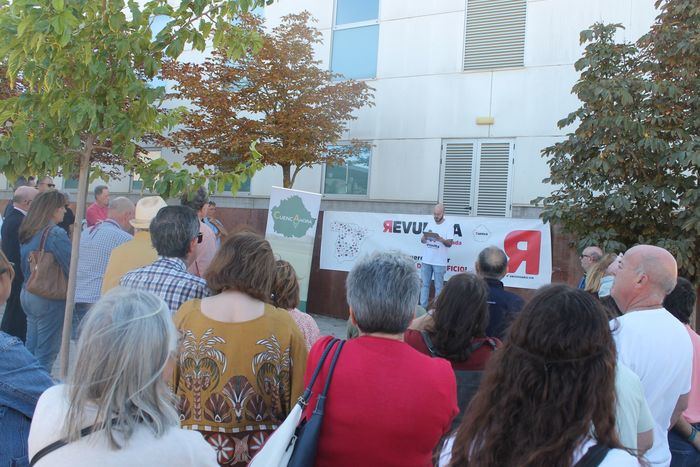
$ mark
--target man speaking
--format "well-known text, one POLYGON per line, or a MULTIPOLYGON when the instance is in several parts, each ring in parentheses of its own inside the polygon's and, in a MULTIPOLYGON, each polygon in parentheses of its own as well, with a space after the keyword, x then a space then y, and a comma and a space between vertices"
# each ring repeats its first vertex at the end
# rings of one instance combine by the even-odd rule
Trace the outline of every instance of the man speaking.
POLYGON ((443 285, 448 259, 448 250, 453 244, 454 227, 445 220, 444 213, 444 206, 438 203, 434 208, 433 215, 434 221, 429 222, 425 228, 421 240, 424 245, 421 268, 422 286, 420 297, 420 304, 423 308, 428 309, 428 303, 431 279, 434 277, 435 289, 435 298, 439 295, 443 285))

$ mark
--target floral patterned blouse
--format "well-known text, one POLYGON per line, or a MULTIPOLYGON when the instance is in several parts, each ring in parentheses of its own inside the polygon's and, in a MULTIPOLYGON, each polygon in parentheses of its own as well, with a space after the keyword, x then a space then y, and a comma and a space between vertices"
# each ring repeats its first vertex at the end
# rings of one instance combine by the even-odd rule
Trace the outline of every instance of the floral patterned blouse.
POLYGON ((303 334, 308 351, 312 346, 321 337, 321 333, 319 327, 313 317, 295 308, 295 309, 288 310, 292 318, 303 334))
POLYGON ((266 304, 262 317, 239 323, 225 323, 208 318, 201 311, 201 300, 191 300, 183 305, 174 317, 175 323, 181 334, 182 341, 173 380, 182 427, 200 431, 217 452, 219 464, 229 466, 245 466, 262 446, 269 436, 286 417, 303 390, 303 382, 307 353, 304 337, 287 312, 266 304))

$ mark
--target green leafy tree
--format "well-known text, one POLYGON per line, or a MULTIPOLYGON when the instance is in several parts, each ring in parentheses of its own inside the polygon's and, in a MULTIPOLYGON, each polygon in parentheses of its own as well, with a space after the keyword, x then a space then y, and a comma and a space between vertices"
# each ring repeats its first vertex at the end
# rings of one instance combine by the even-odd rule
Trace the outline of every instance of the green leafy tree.
POLYGON ((242 18, 241 28, 262 38, 262 47, 258 53, 244 55, 233 61, 222 51, 218 50, 202 64, 168 63, 164 68, 164 76, 176 81, 177 97, 191 101, 195 108, 185 113, 182 127, 172 134, 173 144, 190 149, 185 161, 198 167, 213 165, 226 169, 237 165, 251 140, 258 140, 262 164, 279 165, 282 169, 284 187, 291 188, 299 171, 320 163, 343 164, 347 158, 360 155, 367 144, 357 141, 347 145, 337 145, 345 130, 347 122, 356 118, 353 112, 366 105, 372 105, 371 89, 366 83, 352 80, 339 80, 340 76, 320 67, 320 62, 314 58, 314 46, 322 41, 321 33, 310 25, 314 20, 307 11, 282 18, 281 24, 267 32, 258 16, 248 15, 242 18))
POLYGON ((581 75, 573 90, 583 105, 558 123, 560 128, 577 125, 566 139, 543 150, 552 175, 544 181, 556 185, 552 195, 532 201, 544 203, 543 219, 561 225, 580 239, 579 247, 598 244, 612 250, 622 251, 638 243, 656 244, 670 250, 678 261, 681 273, 696 280, 700 275, 700 210, 698 181, 700 158, 700 6, 697 1, 671 0, 657 2, 660 13, 649 33, 635 43, 617 43, 614 37, 621 24, 596 24, 581 34, 581 43, 587 43, 583 57, 574 64, 581 75))
MULTIPOLYGON (((116 0, 0 0, 0 62, 6 65, 5 78, 12 89, 20 78, 25 86, 20 93, 0 100, 0 119, 6 131, 0 137, 0 171, 11 177, 31 172, 35 174, 80 173, 76 222, 80 224, 84 211, 89 171, 93 178, 108 175, 114 167, 140 174, 146 186, 166 197, 208 182, 214 187, 252 173, 257 167, 254 147, 247 152, 248 158, 225 174, 204 168, 197 173, 164 161, 146 161, 137 146, 149 137, 156 137, 176 124, 182 111, 161 109, 165 89, 149 84, 159 71, 165 58, 176 60, 187 46, 203 52, 208 41, 233 58, 260 49, 261 41, 257 33, 235 26, 235 18, 264 0, 181 0, 178 6, 172 6, 165 0, 152 0, 144 2, 116 0), (168 24, 154 37, 152 29, 153 19, 159 15, 170 17, 168 24)), ((64 350, 69 335, 80 229, 75 229, 64 332, 64 350)), ((65 371, 67 362, 67 353, 63 352, 62 363, 65 371)))

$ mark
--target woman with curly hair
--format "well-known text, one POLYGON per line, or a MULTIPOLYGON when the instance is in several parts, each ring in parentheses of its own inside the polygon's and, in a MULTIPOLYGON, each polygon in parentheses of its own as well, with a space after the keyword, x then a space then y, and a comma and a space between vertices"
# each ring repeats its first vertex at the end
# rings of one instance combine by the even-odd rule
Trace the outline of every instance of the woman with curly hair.
POLYGON ((598 456, 600 467, 638 466, 638 459, 622 449, 616 430, 616 405, 615 388, 616 354, 606 315, 588 293, 563 285, 553 285, 540 289, 513 323, 505 344, 493 357, 485 373, 483 382, 473 400, 456 435, 446 443, 440 461, 441 466, 470 466, 569 467, 586 458, 598 456))

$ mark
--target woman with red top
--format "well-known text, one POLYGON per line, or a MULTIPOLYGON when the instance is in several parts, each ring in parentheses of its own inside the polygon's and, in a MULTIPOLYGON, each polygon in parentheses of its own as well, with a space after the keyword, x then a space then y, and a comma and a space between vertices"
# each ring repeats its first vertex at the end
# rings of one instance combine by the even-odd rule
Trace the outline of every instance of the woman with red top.
POLYGON ((448 281, 438 297, 431 317, 427 319, 424 330, 407 330, 404 335, 405 342, 426 355, 447 359, 451 364, 456 376, 458 391, 458 404, 461 412, 453 421, 453 428, 457 427, 468 404, 478 388, 485 365, 495 350, 501 343, 498 339, 486 337, 485 332, 489 322, 489 310, 487 301, 489 294, 488 287, 484 280, 472 274, 462 273, 454 276, 448 281))
MULTIPOLYGON (((433 449, 449 430, 452 418, 458 413, 455 378, 448 362, 421 354, 402 341, 404 333, 413 318, 420 291, 420 280, 413 261, 406 255, 396 252, 376 253, 357 262, 346 280, 347 296, 352 322, 359 328, 359 337, 346 342, 335 367, 325 405, 325 414, 320 435, 315 466, 339 467, 378 466, 431 466, 433 449)), ((305 379, 307 384, 330 337, 323 337, 310 350, 305 379)), ((314 395, 322 390, 330 363, 329 357, 314 386, 314 395)), ((312 398, 304 414, 308 419, 317 402, 312 398)))

